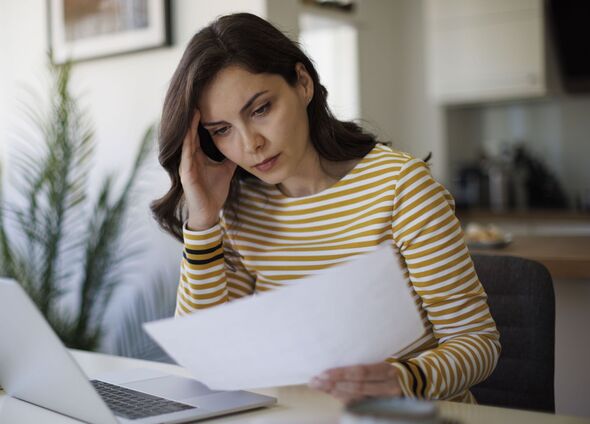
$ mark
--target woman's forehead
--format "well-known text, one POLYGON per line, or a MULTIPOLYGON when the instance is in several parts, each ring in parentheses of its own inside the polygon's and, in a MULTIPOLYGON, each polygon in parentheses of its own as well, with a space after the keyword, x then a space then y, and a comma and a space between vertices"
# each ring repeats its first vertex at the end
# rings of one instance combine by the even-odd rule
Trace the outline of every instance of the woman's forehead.
POLYGON ((198 106, 202 114, 207 116, 208 120, 224 119, 222 114, 239 113, 240 109, 256 94, 263 91, 274 92, 281 90, 286 83, 280 75, 264 73, 253 73, 241 67, 235 66, 230 66, 221 70, 210 83, 206 85, 199 98, 198 106))

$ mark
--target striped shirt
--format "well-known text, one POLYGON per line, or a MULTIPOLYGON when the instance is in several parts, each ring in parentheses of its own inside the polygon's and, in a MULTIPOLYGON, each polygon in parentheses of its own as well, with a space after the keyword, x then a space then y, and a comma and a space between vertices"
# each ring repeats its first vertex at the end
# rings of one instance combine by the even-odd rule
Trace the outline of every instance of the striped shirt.
POLYGON ((426 328, 424 335, 405 351, 387 359, 398 371, 404 396, 476 402, 468 389, 486 378, 494 369, 500 352, 499 335, 488 308, 486 294, 477 276, 464 241, 462 230, 454 212, 454 202, 447 190, 433 179, 425 162, 378 144, 346 175, 331 187, 316 194, 298 198, 287 197, 274 186, 255 180, 242 182, 237 220, 223 214, 219 224, 205 231, 184 230, 185 243, 178 290, 176 314, 182 315, 230 301, 237 298, 294 284, 301 278, 369 251, 383 243, 391 243, 403 268, 426 328))

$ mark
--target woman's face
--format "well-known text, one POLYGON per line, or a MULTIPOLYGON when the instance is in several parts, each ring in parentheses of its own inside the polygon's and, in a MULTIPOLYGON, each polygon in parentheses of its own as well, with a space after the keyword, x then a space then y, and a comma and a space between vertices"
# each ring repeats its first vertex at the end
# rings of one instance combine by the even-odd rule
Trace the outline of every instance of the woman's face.
POLYGON ((291 86, 278 74, 255 74, 236 66, 230 66, 220 71, 211 83, 206 86, 197 104, 201 114, 201 123, 210 133, 216 146, 227 158, 253 175, 270 184, 283 184, 291 178, 304 175, 305 169, 317 156, 309 138, 309 124, 306 109, 313 94, 313 83, 304 66, 298 63, 296 69, 300 78, 295 86, 291 86))

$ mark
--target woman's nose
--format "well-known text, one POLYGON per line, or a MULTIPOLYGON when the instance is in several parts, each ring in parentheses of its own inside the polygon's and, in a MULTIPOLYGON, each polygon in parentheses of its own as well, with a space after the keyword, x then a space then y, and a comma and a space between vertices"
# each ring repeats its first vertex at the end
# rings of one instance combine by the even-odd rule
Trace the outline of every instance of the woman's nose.
POLYGON ((244 136, 244 146, 247 153, 254 153, 260 151, 264 146, 265 142, 265 138, 259 133, 255 131, 247 131, 244 136))

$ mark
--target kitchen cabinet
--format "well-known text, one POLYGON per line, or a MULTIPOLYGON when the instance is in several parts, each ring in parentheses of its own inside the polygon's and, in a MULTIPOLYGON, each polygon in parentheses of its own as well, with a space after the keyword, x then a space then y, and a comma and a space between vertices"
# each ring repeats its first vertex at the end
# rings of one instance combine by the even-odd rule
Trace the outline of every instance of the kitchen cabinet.
POLYGON ((542 96, 546 93, 546 72, 543 0, 426 0, 424 9, 429 71, 430 92, 439 104, 470 103, 542 96))

